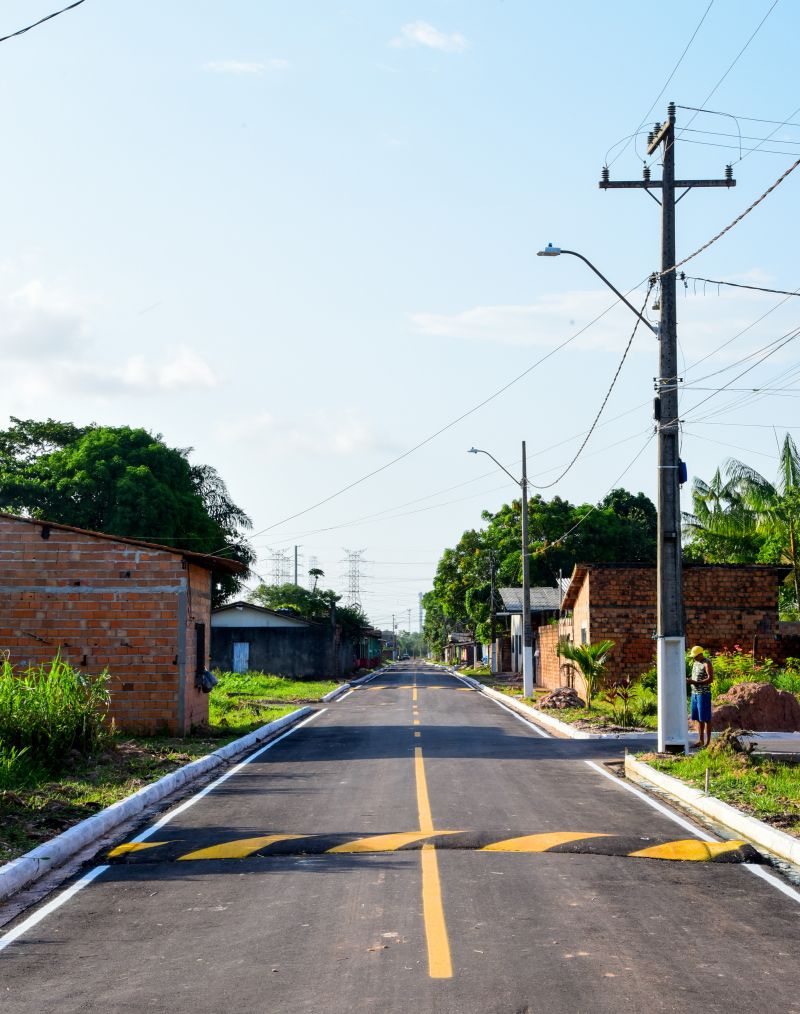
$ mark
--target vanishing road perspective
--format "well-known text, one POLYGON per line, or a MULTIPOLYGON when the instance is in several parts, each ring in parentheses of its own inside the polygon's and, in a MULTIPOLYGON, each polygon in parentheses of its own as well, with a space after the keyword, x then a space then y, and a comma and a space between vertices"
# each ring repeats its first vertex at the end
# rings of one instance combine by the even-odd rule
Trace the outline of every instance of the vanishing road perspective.
POLYGON ((743 1011, 800 1011, 800 896, 745 843, 721 841, 624 783, 607 763, 621 760, 620 741, 556 739, 439 667, 416 663, 382 673, 255 752, 221 778, 102 854, 73 880, 6 929, 0 961, 3 1012, 144 1011, 426 1012, 743 1011))

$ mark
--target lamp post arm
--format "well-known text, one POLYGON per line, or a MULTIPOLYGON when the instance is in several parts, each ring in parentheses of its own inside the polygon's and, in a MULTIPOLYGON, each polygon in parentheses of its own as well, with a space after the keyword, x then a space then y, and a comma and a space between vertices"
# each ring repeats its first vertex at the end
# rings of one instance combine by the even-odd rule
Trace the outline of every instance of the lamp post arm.
POLYGON ((474 449, 475 453, 482 453, 488 456, 505 474, 509 476, 516 485, 521 486, 521 481, 513 476, 490 452, 480 449, 474 449))
POLYGON ((629 301, 588 259, 580 253, 562 248, 559 253, 575 256, 581 260, 592 270, 639 319, 643 323, 658 337, 659 332, 658 327, 646 319, 629 301))

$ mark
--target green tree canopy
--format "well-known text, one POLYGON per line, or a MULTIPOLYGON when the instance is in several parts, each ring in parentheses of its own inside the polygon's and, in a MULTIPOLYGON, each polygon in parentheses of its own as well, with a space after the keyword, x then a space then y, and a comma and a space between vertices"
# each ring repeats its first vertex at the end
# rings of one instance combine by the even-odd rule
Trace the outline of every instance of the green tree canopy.
POLYGON ((364 612, 358 607, 337 605, 341 597, 331 589, 320 589, 315 586, 312 591, 292 583, 276 584, 261 584, 252 591, 249 597, 251 601, 270 609, 290 612, 299 617, 314 622, 331 622, 331 610, 335 607, 335 621, 342 629, 343 636, 350 638, 356 637, 362 629, 370 628, 370 621, 364 612))
POLYGON ((692 491, 693 513, 684 514, 684 529, 689 539, 686 549, 686 557, 721 563, 786 563, 793 569, 790 578, 791 590, 789 601, 784 597, 784 608, 787 614, 796 613, 800 603, 800 547, 798 541, 800 518, 800 454, 791 436, 787 433, 780 449, 777 478, 773 483, 748 465, 736 459, 728 459, 724 466, 724 474, 718 469, 709 484, 695 477, 692 491))
MULTIPOLYGON (((559 575, 568 576, 577 562, 654 562, 656 554, 656 509, 643 493, 633 494, 623 489, 615 489, 597 504, 574 505, 558 496, 548 501, 538 494, 528 501, 531 585, 555 586, 559 575)), ((439 562, 431 591, 422 600, 427 613, 424 631, 427 643, 439 655, 451 632, 466 631, 487 642, 490 636, 491 592, 491 569, 493 559, 496 570, 495 588, 522 585, 521 518, 521 501, 503 505, 497 512, 483 512, 485 528, 466 531, 455 547, 446 549, 439 562)))
MULTIPOLYGON (((222 479, 212 466, 189 463, 190 448, 180 449, 167 447, 162 438, 143 429, 91 425, 83 427, 56 421, 23 420, 12 417, 9 429, 0 432, 0 506, 8 512, 198 552, 223 555, 249 565, 255 556, 242 534, 252 526, 248 515, 233 502, 222 479)), ((241 580, 231 574, 214 574, 214 601, 216 605, 239 589, 241 580)))

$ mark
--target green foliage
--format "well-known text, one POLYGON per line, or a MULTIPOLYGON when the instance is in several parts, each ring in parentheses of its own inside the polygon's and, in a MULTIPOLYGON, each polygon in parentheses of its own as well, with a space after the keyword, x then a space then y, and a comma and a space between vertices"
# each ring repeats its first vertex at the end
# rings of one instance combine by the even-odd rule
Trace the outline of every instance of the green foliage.
POLYGON ((21 771, 21 765, 40 765, 56 770, 72 750, 88 756, 107 744, 111 733, 106 717, 109 703, 108 672, 95 676, 84 675, 57 657, 52 662, 18 671, 5 658, 0 667, 0 746, 7 775, 13 766, 21 771))
MULTIPOLYGON (((655 562, 656 510, 645 494, 615 489, 596 505, 574 505, 558 497, 548 501, 538 494, 528 501, 531 585, 555 587, 559 572, 570 574, 576 562, 655 562), (568 538, 562 539, 564 533, 574 528, 568 538)), ((446 549, 439 562, 431 591, 422 599, 426 612, 425 634, 427 642, 438 658, 451 632, 468 631, 485 644, 490 640, 492 560, 496 569, 495 587, 519 587, 522 583, 521 554, 521 501, 503 505, 496 513, 483 512, 484 529, 465 531, 455 547, 446 549)), ((501 608, 497 595, 494 606, 501 608)))
POLYGON ((20 749, 0 743, 0 791, 22 787, 31 783, 35 777, 35 768, 31 763, 28 747, 20 749))
POLYGON ((301 618, 318 623, 331 622, 332 612, 335 606, 335 621, 342 629, 343 636, 348 640, 357 637, 360 631, 370 627, 369 619, 360 608, 337 605, 341 597, 333 591, 314 588, 310 590, 291 583, 269 585, 261 583, 250 595, 250 601, 271 609, 289 612, 301 618))
MULTIPOLYGON (((204 553, 218 553, 248 565, 255 556, 241 534, 252 526, 249 518, 231 499, 222 479, 211 466, 189 463, 190 449, 169 448, 161 438, 141 429, 91 425, 79 428, 69 423, 13 419, 10 428, 0 432, 0 507, 8 512, 204 553)), ((234 575, 215 573, 214 605, 236 592, 242 582, 234 575)))
POLYGON ((300 705, 318 701, 337 686, 335 681, 308 680, 287 678, 255 671, 244 673, 216 672, 219 682, 210 693, 209 704, 209 725, 206 731, 213 735, 226 735, 232 732, 242 735, 290 712, 300 705))
POLYGON ((576 644, 566 639, 560 639, 558 646, 558 653, 563 657, 575 663, 579 669, 585 681, 586 687, 586 700, 587 708, 591 709, 593 700, 603 683, 609 654, 614 646, 614 642, 610 640, 604 640, 596 644, 576 644))
POLYGON ((751 467, 735 459, 729 459, 724 465, 724 478, 719 468, 709 484, 696 477, 693 483, 693 513, 684 515, 684 529, 690 540, 686 548, 686 557, 713 563, 786 563, 793 569, 789 578, 792 593, 781 598, 781 613, 786 619, 794 618, 800 606, 800 533, 798 526, 800 515, 800 453, 788 432, 780 450, 777 480, 772 483, 751 467))

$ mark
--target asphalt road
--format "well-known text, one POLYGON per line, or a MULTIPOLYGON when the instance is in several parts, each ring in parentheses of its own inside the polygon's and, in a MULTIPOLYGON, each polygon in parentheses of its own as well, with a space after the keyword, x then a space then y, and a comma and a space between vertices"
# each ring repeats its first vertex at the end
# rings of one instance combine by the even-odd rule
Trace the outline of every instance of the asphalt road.
POLYGON ((552 739, 439 670, 404 667, 366 684, 268 748, 156 828, 145 827, 99 858, 90 882, 0 951, 0 1008, 4 1012, 273 1012, 489 1014, 690 1011, 800 1011, 800 902, 755 874, 750 850, 728 843, 707 843, 607 774, 602 760, 621 754, 619 742, 552 739))

